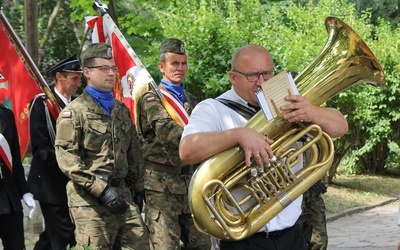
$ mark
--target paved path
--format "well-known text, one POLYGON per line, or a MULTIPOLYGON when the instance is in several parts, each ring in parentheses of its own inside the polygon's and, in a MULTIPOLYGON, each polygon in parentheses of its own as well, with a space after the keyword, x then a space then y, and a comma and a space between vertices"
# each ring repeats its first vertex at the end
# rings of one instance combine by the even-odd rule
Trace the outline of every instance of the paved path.
POLYGON ((330 218, 328 217, 328 235, 329 237, 328 250, 360 249, 367 250, 373 250, 377 249, 384 250, 396 250, 397 246, 400 241, 400 226, 398 226, 399 217, 398 216, 399 205, 398 200, 393 199, 390 203, 370 209, 364 208, 363 211, 349 215, 345 215, 341 217, 336 215, 330 218), (337 220, 329 221, 333 219, 337 220))
MULTIPOLYGON (((341 213, 329 215, 327 217, 328 225, 327 223, 329 239, 328 250, 392 250, 397 250, 397 245, 400 241, 400 226, 398 226, 399 214, 399 203, 397 199, 392 199, 383 202, 372 207, 361 207, 345 211, 341 213)), ((25 219, 25 224, 26 250, 32 250, 34 243, 38 238, 38 235, 42 229, 41 211, 37 203, 38 210, 34 219, 32 220, 25 219)), ((25 215, 29 211, 24 207, 25 215)), ((3 250, 1 243, 0 250, 3 250)))

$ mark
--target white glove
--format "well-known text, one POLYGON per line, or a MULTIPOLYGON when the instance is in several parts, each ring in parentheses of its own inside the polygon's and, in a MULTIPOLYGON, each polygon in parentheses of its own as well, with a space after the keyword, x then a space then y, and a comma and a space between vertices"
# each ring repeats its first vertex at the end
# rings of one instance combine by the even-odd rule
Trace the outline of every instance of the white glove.
POLYGON ((25 193, 23 196, 23 200, 26 205, 27 205, 30 210, 29 213, 29 219, 33 219, 32 218, 36 210, 36 204, 31 193, 25 193))

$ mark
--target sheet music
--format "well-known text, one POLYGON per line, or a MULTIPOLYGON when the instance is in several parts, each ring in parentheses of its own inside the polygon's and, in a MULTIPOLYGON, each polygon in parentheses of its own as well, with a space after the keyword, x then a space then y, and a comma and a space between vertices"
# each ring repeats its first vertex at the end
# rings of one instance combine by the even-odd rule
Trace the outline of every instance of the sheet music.
POLYGON ((291 74, 286 71, 284 71, 279 74, 268 80, 262 84, 260 89, 256 91, 256 95, 260 106, 263 111, 265 116, 268 121, 276 117, 283 115, 282 111, 280 109, 281 106, 288 103, 285 99, 286 96, 292 94, 299 94, 291 74))
POLYGON ((256 92, 256 96, 258 100, 259 104, 260 107, 264 114, 264 115, 268 121, 273 119, 273 116, 270 109, 266 99, 261 88, 259 88, 256 92))

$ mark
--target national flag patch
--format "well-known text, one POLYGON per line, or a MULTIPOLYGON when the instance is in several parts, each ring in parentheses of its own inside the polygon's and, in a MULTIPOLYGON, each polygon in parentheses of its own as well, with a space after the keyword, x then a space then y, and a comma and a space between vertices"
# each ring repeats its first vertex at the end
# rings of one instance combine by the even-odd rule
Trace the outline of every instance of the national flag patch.
POLYGON ((154 97, 149 97, 145 100, 148 102, 151 102, 156 100, 157 99, 153 96, 154 97))
POLYGON ((62 118, 71 118, 72 117, 72 113, 70 111, 66 111, 62 113, 62 118))

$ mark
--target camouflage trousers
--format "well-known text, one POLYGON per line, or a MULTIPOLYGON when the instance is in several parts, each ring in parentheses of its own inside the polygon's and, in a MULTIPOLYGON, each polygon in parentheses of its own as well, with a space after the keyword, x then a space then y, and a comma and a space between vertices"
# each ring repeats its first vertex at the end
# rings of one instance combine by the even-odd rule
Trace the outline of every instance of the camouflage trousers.
POLYGON ((156 191, 146 190, 146 202, 144 210, 146 223, 149 228, 150 233, 149 237, 153 248, 156 250, 192 249, 205 250, 211 249, 211 240, 209 236, 200 232, 195 228, 188 204, 188 196, 179 194, 170 194, 156 191))
POLYGON ((105 206, 92 206, 70 207, 70 212, 72 220, 76 227, 75 231, 75 235, 77 243, 75 249, 79 250, 88 249, 84 247, 89 246, 91 250, 101 249, 114 250, 146 250, 150 249, 149 245, 148 230, 141 216, 137 207, 130 203, 126 213, 122 215, 116 215, 112 213, 105 206))
POLYGON ((326 221, 326 209, 322 194, 317 192, 312 189, 310 189, 303 194, 303 200, 302 207, 303 213, 307 213, 311 214, 311 218, 306 222, 304 222, 302 227, 304 236, 307 242, 309 250, 326 250, 328 245, 328 239, 326 221))

